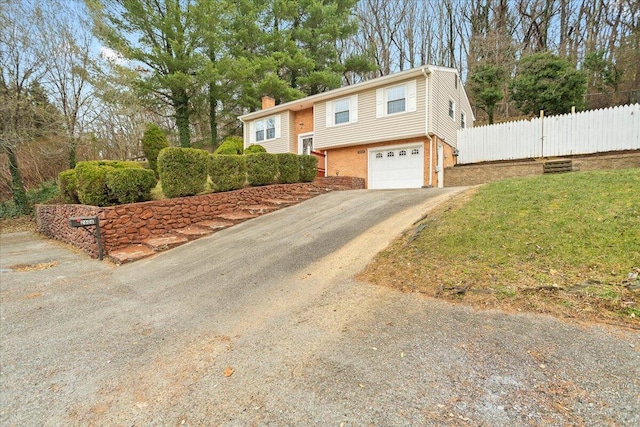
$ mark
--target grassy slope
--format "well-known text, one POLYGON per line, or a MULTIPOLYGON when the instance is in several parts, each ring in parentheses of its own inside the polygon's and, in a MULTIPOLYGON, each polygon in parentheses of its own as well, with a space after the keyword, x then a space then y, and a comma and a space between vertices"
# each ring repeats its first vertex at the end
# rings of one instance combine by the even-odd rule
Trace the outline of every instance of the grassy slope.
POLYGON ((483 306, 506 307, 552 313, 563 316, 638 324, 640 320, 640 291, 630 289, 628 284, 639 284, 628 279, 628 274, 640 266, 640 168, 623 170, 547 175, 497 182, 482 186, 468 202, 448 207, 444 211, 428 217, 418 226, 419 234, 408 235, 381 254, 361 276, 371 281, 441 297, 459 299, 483 306))

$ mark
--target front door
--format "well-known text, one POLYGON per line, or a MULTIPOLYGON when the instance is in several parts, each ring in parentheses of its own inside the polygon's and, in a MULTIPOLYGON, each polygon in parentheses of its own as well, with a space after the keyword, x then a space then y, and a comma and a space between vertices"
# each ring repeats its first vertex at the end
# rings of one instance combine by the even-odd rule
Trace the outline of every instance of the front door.
POLYGON ((298 149, 299 154, 305 154, 310 155, 313 150, 313 134, 302 134, 297 138, 299 138, 298 149))

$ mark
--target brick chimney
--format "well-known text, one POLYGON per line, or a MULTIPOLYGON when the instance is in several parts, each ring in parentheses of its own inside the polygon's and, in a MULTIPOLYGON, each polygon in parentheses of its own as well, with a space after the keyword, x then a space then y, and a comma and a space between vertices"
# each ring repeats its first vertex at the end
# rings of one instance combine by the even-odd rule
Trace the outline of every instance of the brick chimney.
POLYGON ((264 110, 275 106, 275 99, 269 96, 264 96, 261 98, 262 104, 262 110, 264 110))

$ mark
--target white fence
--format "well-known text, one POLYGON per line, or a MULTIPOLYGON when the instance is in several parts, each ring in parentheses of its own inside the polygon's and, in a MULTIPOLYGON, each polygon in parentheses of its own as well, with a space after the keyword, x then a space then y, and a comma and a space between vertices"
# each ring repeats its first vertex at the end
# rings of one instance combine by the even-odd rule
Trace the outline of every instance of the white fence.
POLYGON ((458 163, 465 164, 489 161, 549 157, 635 149, 640 149, 640 104, 622 106, 549 117, 470 128, 459 130, 457 135, 458 163))

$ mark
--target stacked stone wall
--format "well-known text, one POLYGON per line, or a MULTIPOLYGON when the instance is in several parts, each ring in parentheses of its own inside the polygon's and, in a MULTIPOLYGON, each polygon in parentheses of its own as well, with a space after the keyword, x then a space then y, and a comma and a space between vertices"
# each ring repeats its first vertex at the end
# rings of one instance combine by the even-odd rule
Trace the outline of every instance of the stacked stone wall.
MULTIPOLYGON (((475 185, 504 179, 542 174, 544 160, 522 161, 461 165, 444 169, 444 187, 466 186, 475 185)), ((601 154, 584 156, 563 157, 573 161, 573 171, 583 171, 640 167, 640 151, 601 154)))
POLYGON ((69 226, 69 217, 98 216, 100 225, 103 247, 105 253, 117 248, 140 243, 149 237, 166 235, 195 223, 214 219, 221 215, 244 210, 250 206, 268 204, 270 200, 287 199, 298 196, 315 195, 336 190, 357 189, 364 189, 364 180, 360 178, 344 177, 317 178, 313 183, 280 184, 261 187, 251 187, 233 191, 129 204, 102 208, 83 205, 37 205, 36 212, 38 231, 47 236, 73 245, 95 257, 99 256, 93 232, 94 227, 84 228, 73 228, 69 226))

